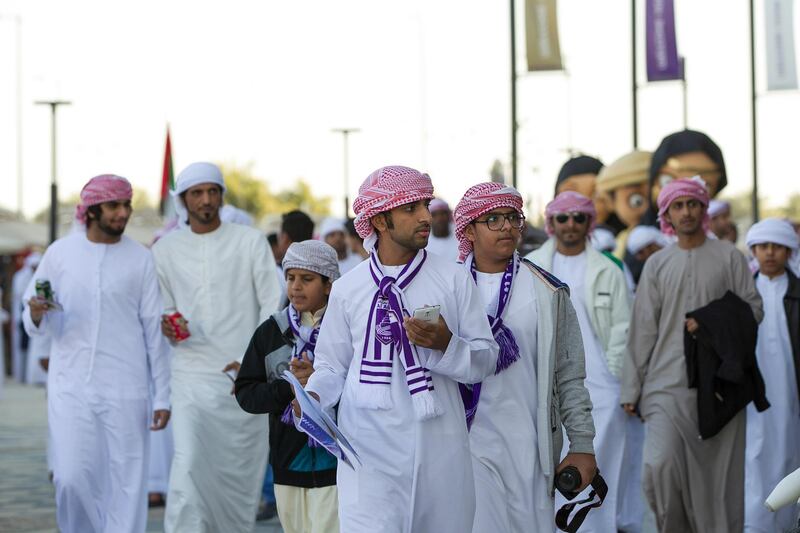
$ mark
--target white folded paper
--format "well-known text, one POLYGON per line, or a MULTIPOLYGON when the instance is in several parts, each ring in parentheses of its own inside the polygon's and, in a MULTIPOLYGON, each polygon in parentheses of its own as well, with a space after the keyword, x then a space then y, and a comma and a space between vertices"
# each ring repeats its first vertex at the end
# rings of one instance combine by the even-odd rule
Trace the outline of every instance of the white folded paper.
POLYGON ((333 420, 322 408, 318 401, 306 393, 300 383, 289 370, 284 370, 283 377, 293 386, 301 411, 301 417, 294 417, 296 428, 306 434, 340 460, 356 471, 361 465, 360 458, 333 420))

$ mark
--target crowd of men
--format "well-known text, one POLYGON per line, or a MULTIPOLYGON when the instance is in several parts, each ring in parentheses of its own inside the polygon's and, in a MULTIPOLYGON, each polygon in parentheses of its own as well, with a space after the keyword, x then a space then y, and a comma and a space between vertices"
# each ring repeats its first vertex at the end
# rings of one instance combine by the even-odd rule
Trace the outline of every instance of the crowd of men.
POLYGON ((283 214, 280 232, 266 237, 233 210, 224 211, 225 181, 217 165, 193 162, 178 175, 174 195, 178 222, 148 249, 123 235, 132 210, 130 182, 116 174, 92 177, 81 192, 76 231, 52 244, 41 257, 30 255, 15 287, 18 317, 30 339, 28 371, 46 359, 50 462, 55 487, 58 525, 63 533, 145 531, 149 492, 164 492, 166 532, 250 532, 263 498, 274 498, 284 532, 515 532, 568 530, 639 533, 649 512, 660 532, 775 532, 793 527, 795 509, 770 513, 762 503, 777 482, 800 466, 800 297, 797 230, 787 220, 767 219, 752 225, 746 236, 746 255, 734 246, 737 235, 728 204, 713 199, 728 182, 721 150, 705 133, 685 130, 666 137, 654 153, 635 151, 606 166, 588 155, 570 159, 561 170, 544 218, 548 239, 525 257, 518 251, 529 229, 520 192, 491 181, 470 186, 453 209, 435 195, 431 176, 405 166, 384 166, 366 177, 353 204, 354 220, 325 219, 319 227, 301 210, 283 214), (287 370, 331 414, 360 457, 360 468, 347 466, 298 428, 302 410, 282 372, 287 370), (560 480, 569 471, 577 474, 575 490, 562 489, 560 480), (437 310, 432 321, 416 316, 431 305, 437 310), (50 283, 52 299, 38 291, 43 280, 50 283))

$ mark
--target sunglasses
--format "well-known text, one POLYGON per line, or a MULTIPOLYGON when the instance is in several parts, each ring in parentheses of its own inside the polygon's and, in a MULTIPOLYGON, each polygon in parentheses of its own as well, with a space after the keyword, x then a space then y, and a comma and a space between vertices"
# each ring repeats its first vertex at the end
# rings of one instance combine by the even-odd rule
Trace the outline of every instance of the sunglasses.
POLYGON ((574 222, 578 224, 582 224, 586 222, 588 218, 586 214, 577 212, 578 213, 561 213, 554 216, 554 218, 558 223, 563 224, 567 222, 571 217, 574 222))

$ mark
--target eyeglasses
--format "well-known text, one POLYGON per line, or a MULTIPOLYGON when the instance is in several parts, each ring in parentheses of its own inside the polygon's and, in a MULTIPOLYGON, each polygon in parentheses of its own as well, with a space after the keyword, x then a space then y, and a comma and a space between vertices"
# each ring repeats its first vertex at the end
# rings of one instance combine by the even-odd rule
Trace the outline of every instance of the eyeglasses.
POLYGON ((524 225, 525 219, 524 215, 516 212, 504 214, 491 214, 484 220, 474 220, 472 224, 485 223, 490 231, 500 231, 504 226, 507 220, 512 228, 513 229, 521 229, 524 225))
POLYGON ((562 213, 555 215, 555 219, 558 223, 563 224, 567 222, 571 217, 574 222, 578 224, 582 224, 586 222, 588 217, 585 213, 577 212, 573 213, 562 213))

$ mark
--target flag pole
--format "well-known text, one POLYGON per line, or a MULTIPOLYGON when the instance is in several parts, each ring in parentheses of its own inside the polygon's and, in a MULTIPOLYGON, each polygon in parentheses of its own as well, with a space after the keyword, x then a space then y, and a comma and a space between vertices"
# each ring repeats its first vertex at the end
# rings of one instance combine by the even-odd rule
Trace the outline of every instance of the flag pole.
POLYGON ((637 78, 637 42, 636 21, 637 15, 636 4, 637 0, 631 0, 631 48, 632 52, 631 59, 632 85, 632 130, 633 150, 638 149, 638 101, 637 78))
POLYGON ((516 33, 515 10, 515 0, 510 0, 510 62, 511 108, 511 170, 512 186, 517 189, 517 89, 516 60, 516 33))
POLYGON ((51 113, 51 185, 50 189, 51 195, 49 226, 49 232, 50 244, 56 240, 58 232, 58 196, 57 173, 57 128, 56 119, 58 107, 62 105, 71 105, 71 101, 49 100, 47 101, 36 101, 35 105, 45 105, 50 107, 51 113))
POLYGON ((758 154, 757 137, 757 111, 756 106, 757 102, 756 85, 755 43, 754 6, 754 0, 749 0, 749 12, 750 18, 749 22, 750 38, 750 65, 751 69, 750 78, 751 106, 752 168, 752 178, 753 182, 752 191, 752 209, 753 223, 758 222, 760 218, 759 214, 758 191, 758 169, 757 158, 758 154))

